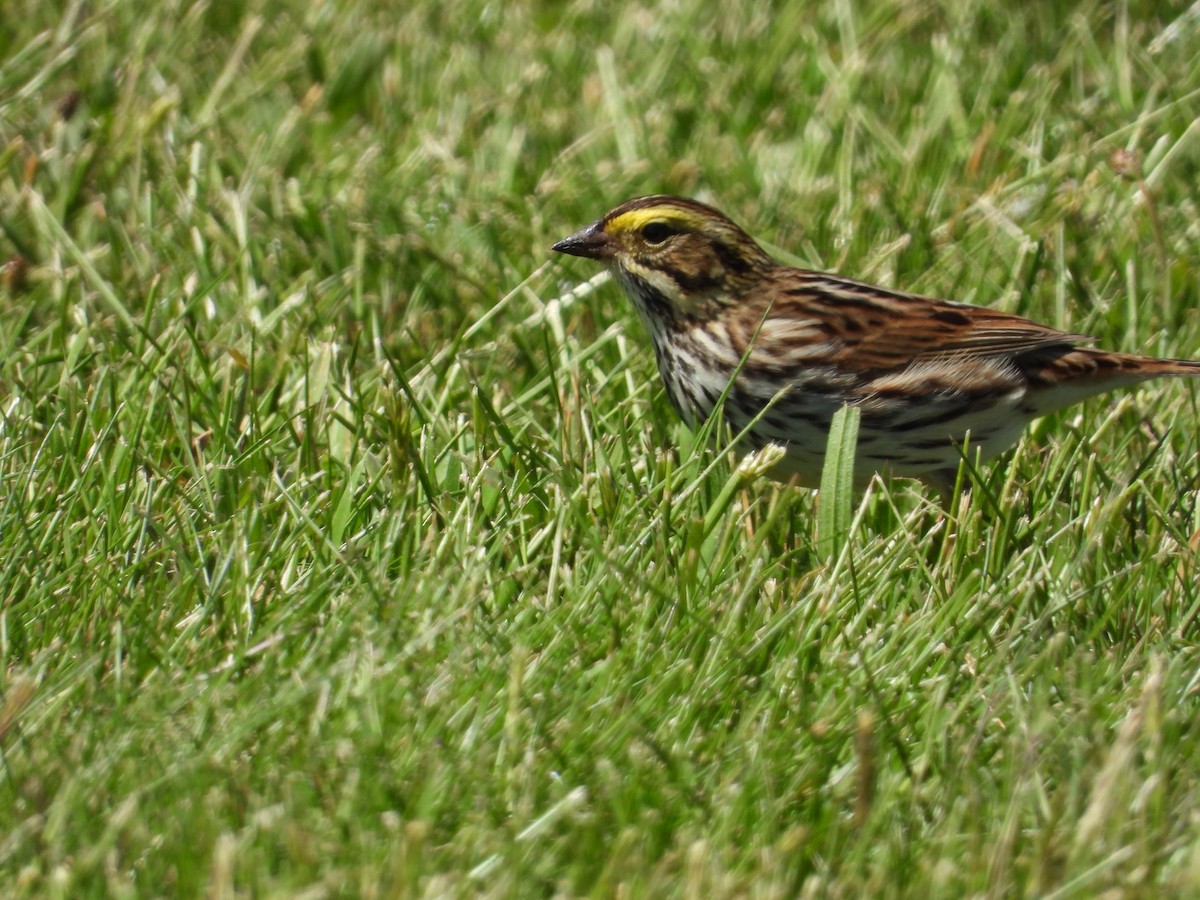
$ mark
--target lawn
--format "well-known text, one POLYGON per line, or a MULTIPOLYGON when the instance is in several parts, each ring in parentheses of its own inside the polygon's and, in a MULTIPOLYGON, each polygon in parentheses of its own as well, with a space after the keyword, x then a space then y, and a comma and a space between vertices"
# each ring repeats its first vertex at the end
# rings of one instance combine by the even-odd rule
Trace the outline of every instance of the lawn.
POLYGON ((1183 2, 981 3, 843 0, 809 4, 572 3, 4 0, 0 65, 0 896, 189 896, 1182 897, 1200 893, 1200 385, 1158 381, 1037 422, 1012 455, 974 472, 971 496, 949 506, 911 482, 878 483, 843 507, 851 528, 832 536, 815 494, 754 477, 734 455, 675 421, 639 321, 614 283, 547 247, 628 197, 670 191, 716 203, 784 259, 907 290, 1009 309, 1124 351, 1200 358, 1200 8, 1183 2))

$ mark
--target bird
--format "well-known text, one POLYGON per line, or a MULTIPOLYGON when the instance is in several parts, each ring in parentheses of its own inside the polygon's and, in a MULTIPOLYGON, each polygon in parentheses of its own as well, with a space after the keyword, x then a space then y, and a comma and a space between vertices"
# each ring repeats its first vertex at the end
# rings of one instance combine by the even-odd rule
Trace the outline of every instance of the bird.
POLYGON ((1061 331, 1012 313, 894 290, 837 275, 779 263, 726 214, 695 200, 665 194, 630 199, 551 247, 556 252, 599 262, 608 268, 631 301, 647 331, 668 399, 683 421, 695 429, 719 408, 731 431, 748 451, 775 444, 785 451, 770 475, 808 487, 819 486, 831 421, 842 406, 857 407, 860 414, 854 461, 854 486, 861 490, 877 475, 915 479, 951 496, 966 446, 987 462, 1013 446, 1031 421, 1095 395, 1163 376, 1200 376, 1200 361, 1157 358, 1098 349, 1090 336, 1061 331))

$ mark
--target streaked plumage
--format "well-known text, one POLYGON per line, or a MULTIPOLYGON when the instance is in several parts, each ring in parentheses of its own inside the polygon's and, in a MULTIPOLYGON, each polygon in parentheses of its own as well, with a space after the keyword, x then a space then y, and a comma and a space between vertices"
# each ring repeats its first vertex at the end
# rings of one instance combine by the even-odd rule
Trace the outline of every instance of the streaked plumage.
POLYGON ((1158 359, 1094 349, 1088 336, 1065 333, 1012 314, 890 290, 837 276, 779 264, 723 213, 693 200, 655 195, 628 201, 552 248, 558 252, 599 260, 611 269, 631 299, 651 336, 658 366, 673 406, 690 425, 705 421, 734 377, 723 412, 735 434, 771 405, 745 438, 754 447, 776 441, 788 452, 776 475, 814 486, 819 480, 831 416, 846 402, 861 409, 855 476, 863 484, 877 471, 917 478, 947 491, 953 485, 965 437, 989 459, 1013 445, 1030 420, 1094 395, 1160 376, 1200 375, 1200 362, 1158 359))

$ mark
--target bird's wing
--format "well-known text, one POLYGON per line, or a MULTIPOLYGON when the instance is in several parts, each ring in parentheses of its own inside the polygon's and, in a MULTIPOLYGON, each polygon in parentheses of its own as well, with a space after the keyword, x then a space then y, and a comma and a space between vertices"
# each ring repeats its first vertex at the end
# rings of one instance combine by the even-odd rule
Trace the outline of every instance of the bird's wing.
POLYGON ((1090 336, 1063 332, 1010 313, 898 292, 828 274, 790 270, 789 287, 782 292, 787 298, 772 314, 785 314, 787 305, 795 304, 798 314, 830 322, 839 346, 830 361, 843 368, 878 371, 942 359, 970 360, 1015 357, 1050 348, 1066 349, 1095 342, 1090 336))

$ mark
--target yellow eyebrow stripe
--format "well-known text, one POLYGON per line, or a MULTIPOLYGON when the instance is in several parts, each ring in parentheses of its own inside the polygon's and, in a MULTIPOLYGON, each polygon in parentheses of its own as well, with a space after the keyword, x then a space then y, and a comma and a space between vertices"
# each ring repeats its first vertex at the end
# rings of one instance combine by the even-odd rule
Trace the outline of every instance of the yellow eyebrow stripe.
POLYGON ((697 217, 682 210, 666 207, 649 207, 640 209, 631 210, 620 215, 609 222, 606 229, 609 233, 625 233, 639 230, 645 225, 653 221, 676 222, 694 227, 697 217))

